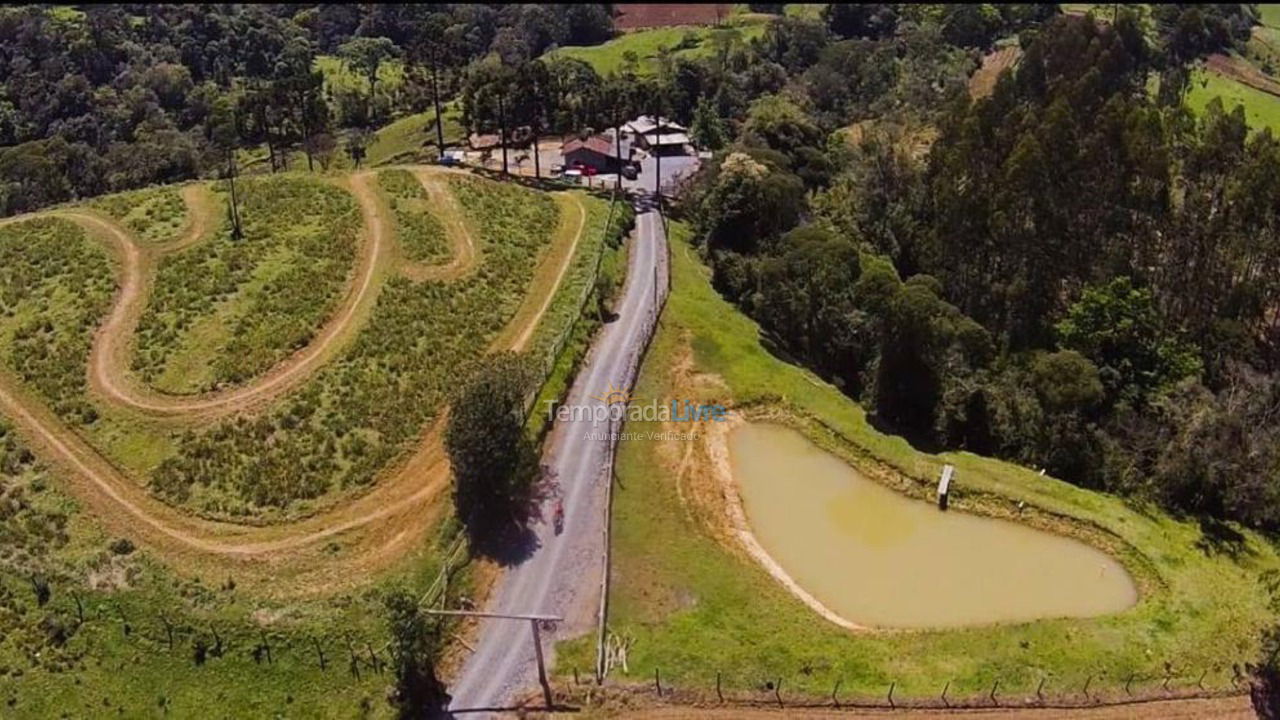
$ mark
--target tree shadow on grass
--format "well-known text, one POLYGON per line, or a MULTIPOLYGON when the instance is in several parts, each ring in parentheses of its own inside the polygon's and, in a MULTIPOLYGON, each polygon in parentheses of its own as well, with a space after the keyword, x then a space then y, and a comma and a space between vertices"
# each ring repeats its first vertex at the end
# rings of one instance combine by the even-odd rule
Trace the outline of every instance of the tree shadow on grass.
POLYGON ((1256 551, 1249 547, 1245 535, 1227 523, 1208 516, 1199 518, 1199 525, 1202 535, 1200 539, 1196 541, 1196 547, 1209 556, 1217 556, 1224 555, 1238 562, 1243 557, 1255 555, 1256 551))

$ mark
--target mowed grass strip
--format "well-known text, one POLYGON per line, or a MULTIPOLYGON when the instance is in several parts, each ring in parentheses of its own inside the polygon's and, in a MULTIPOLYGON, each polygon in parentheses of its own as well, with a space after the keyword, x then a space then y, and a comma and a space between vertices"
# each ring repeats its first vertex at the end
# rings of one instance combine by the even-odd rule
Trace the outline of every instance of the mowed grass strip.
MULTIPOLYGON (((1275 620, 1276 608, 1264 583, 1280 566, 1274 546, 1247 531, 1235 547, 1217 550, 1195 522, 1175 519, 1155 510, 1133 508, 1116 497, 1084 490, 1020 467, 966 453, 927 454, 870 427, 862 408, 806 371, 775 358, 760 346, 758 326, 715 293, 682 224, 672 223, 674 289, 634 394, 640 402, 669 399, 671 368, 691 348, 694 372, 713 374, 724 383, 700 401, 784 407, 822 419, 858 451, 897 468, 925 495, 945 462, 956 465, 959 492, 1010 511, 1018 502, 1104 529, 1137 550, 1124 558, 1144 581, 1147 592, 1132 610, 1097 618, 1051 620, 953 630, 851 633, 827 622, 786 591, 753 560, 713 539, 683 501, 660 442, 625 438, 619 449, 614 509, 609 631, 635 640, 628 651, 629 674, 614 671, 614 681, 651 682, 656 669, 674 687, 713 693, 718 672, 725 688, 748 694, 781 677, 788 696, 827 697, 838 680, 844 696, 882 697, 893 682, 898 697, 936 698, 947 682, 952 697, 984 696, 998 680, 1003 698, 1031 697, 1043 678, 1047 695, 1076 696, 1088 679, 1093 692, 1123 697, 1125 682, 1133 675, 1135 691, 1159 687, 1167 673, 1175 676, 1174 687, 1193 686, 1202 672, 1208 685, 1220 689, 1229 685, 1233 664, 1255 658, 1260 630, 1275 620)), ((558 668, 592 667, 595 660, 595 633, 560 647, 558 668)), ((663 430, 655 423, 628 423, 628 434, 663 430)))

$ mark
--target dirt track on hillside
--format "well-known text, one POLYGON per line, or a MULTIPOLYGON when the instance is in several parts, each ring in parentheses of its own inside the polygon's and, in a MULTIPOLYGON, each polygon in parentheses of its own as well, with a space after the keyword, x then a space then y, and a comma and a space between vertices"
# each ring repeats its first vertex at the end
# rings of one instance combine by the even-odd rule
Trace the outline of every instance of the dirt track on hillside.
POLYGON ((478 265, 478 255, 473 236, 466 223, 465 216, 453 195, 440 180, 440 171, 423 168, 415 168, 410 170, 419 181, 438 218, 442 224, 453 251, 451 260, 444 264, 428 265, 401 260, 400 272, 415 281, 456 279, 468 273, 478 265))
MULTIPOLYGON (((376 281, 385 262, 389 244, 383 210, 369 184, 370 172, 353 175, 348 187, 360 205, 365 223, 357 267, 345 297, 311 342, 253 381, 234 388, 197 395, 168 395, 143 386, 129 372, 129 356, 133 335, 148 298, 157 257, 174 249, 153 253, 141 247, 123 228, 94 215, 70 211, 62 213, 109 239, 121 263, 120 288, 114 307, 96 334, 90 358, 90 388, 110 403, 152 416, 177 417, 185 421, 204 421, 260 406, 306 379, 351 333, 357 319, 371 307, 381 286, 376 281)), ((199 242, 208 232, 209 219, 199 219, 209 206, 195 205, 190 232, 174 246, 178 250, 199 242)))
MULTIPOLYGON (((28 396, 14 378, 0 372, 0 412, 13 419, 41 457, 62 468, 74 495, 94 512, 110 532, 135 538, 180 569, 191 574, 223 573, 234 577, 239 585, 259 585, 264 591, 282 595, 332 592, 367 580, 372 571, 390 565, 411 549, 418 547, 443 510, 436 500, 449 481, 449 469, 440 438, 445 414, 425 432, 417 447, 396 465, 387 469, 371 489, 316 515, 288 524, 254 526, 200 519, 159 501, 53 416, 47 407, 28 396)), ((579 218, 576 234, 563 229, 574 220, 562 213, 560 226, 538 267, 529 294, 504 334, 527 339, 550 303, 540 295, 553 296, 573 254, 564 247, 576 248, 584 222, 579 218), (554 271, 555 284, 537 283, 536 278, 554 271)), ((144 293, 143 260, 130 254, 141 252, 124 231, 90 212, 54 211, 103 236, 122 256, 122 298, 108 320, 120 318, 122 306, 139 301, 129 293, 144 293)), ((373 237, 383 246, 380 202, 367 186, 367 172, 352 184, 367 217, 380 218, 372 226, 373 237)), ((242 407, 282 391, 258 381, 241 390, 258 389, 257 394, 241 394, 236 402, 242 407)), ((365 263, 381 259, 381 248, 366 255, 365 263)), ((192 221, 191 228, 206 227, 201 221, 192 221)), ((298 364, 310 368, 318 359, 298 364)))

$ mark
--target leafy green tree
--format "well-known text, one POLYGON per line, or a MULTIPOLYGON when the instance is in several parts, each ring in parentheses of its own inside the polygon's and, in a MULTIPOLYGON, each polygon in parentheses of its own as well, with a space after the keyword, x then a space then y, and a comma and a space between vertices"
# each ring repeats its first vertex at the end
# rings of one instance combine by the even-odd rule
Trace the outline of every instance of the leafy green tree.
POLYGON ((1156 308, 1151 290, 1134 287, 1130 279, 1125 275, 1103 285, 1086 288, 1080 300, 1073 304, 1057 327, 1062 346, 1077 351, 1095 363, 1111 400, 1141 404, 1156 392, 1201 371, 1197 348, 1165 329, 1166 325, 1156 308))
POLYGON ((720 162, 709 189, 701 200, 697 220, 698 225, 710 249, 750 253, 767 240, 778 236, 796 225, 804 204, 804 187, 796 176, 757 160, 745 152, 732 152, 720 162))
POLYGON ((714 151, 723 148, 727 142, 728 132, 723 121, 718 114, 714 106, 705 95, 698 100, 690 127, 690 135, 698 147, 714 151))
POLYGON ((458 514, 475 540, 487 540, 504 525, 518 525, 524 521, 536 466, 536 454, 524 430, 524 408, 529 394, 535 386, 535 376, 527 358, 509 352, 489 357, 463 385, 451 409, 445 439, 455 480, 454 499, 458 514))
POLYGON ((340 46, 338 50, 340 56, 347 61, 354 70, 362 74, 369 86, 366 117, 370 121, 374 115, 375 102, 379 72, 386 61, 399 56, 401 50, 387 37, 355 37, 340 46))
POLYGON ((1032 364, 1032 380, 1041 401, 1047 410, 1054 412, 1072 412, 1086 410, 1096 407, 1103 399, 1104 389, 1097 368, 1086 358, 1078 352, 1068 350, 1037 355, 1032 364))
POLYGON ((384 599, 387 623, 391 637, 390 652, 395 675, 393 702, 398 710, 398 716, 405 719, 433 717, 442 711, 447 698, 444 685, 436 675, 435 663, 443 644, 438 621, 429 617, 421 610, 416 599, 406 590, 398 588, 389 592, 384 599))
POLYGON ((825 6, 822 12, 822 17, 833 34, 841 38, 879 38, 892 35, 897 26, 898 18, 897 13, 892 4, 832 3, 825 6))

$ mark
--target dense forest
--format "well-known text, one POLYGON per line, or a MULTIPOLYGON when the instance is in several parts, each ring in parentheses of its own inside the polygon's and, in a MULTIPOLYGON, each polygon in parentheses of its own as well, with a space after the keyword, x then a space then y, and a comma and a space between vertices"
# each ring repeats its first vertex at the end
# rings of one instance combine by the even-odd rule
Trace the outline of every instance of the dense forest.
POLYGON ((1155 501, 1175 510, 1275 529, 1280 520, 1280 238, 1280 138, 1248 127, 1241 109, 1215 105, 1197 116, 1183 104, 1193 62, 1210 53, 1242 47, 1257 19, 1252 5, 1157 5, 1140 17, 1122 7, 1106 17, 1063 16, 1056 5, 830 5, 812 18, 760 3, 749 10, 777 15, 750 41, 734 33, 712 34, 709 53, 662 54, 648 73, 632 62, 603 77, 587 62, 547 51, 602 42, 615 35, 608 5, 122 5, 14 6, 0 11, 0 215, 117 190, 235 172, 237 151, 261 150, 270 170, 287 169, 291 153, 315 170, 343 151, 358 162, 372 130, 404 114, 453 108, 468 131, 561 134, 615 127, 636 113, 665 114, 689 126, 696 144, 717 153, 686 186, 678 210, 691 220, 720 290, 758 320, 779 352, 811 367, 866 404, 885 427, 929 447, 963 448, 1013 459, 1078 483, 1155 501), (969 77, 995 45, 1020 47, 1022 59, 980 100, 968 94, 969 77), (330 87, 317 64, 324 57, 339 57, 365 84, 330 87), (380 79, 391 62, 403 71, 394 93, 380 79))
POLYGON ((603 5, 326 5, 258 4, 189 5, 117 4, 73 8, 32 5, 0 8, 0 215, 14 214, 74 198, 228 172, 228 154, 235 148, 266 147, 272 169, 282 169, 292 147, 304 151, 311 166, 338 151, 342 139, 357 156, 369 130, 403 112, 424 110, 457 95, 467 65, 497 49, 526 62, 554 45, 599 43, 612 34, 611 15, 603 5), (369 80, 368 92, 349 88, 326 88, 315 58, 336 55, 369 80), (403 63, 406 79, 395 94, 377 93, 381 68, 393 58, 403 63))
POLYGON ((1009 12, 1003 33, 1017 33, 1023 59, 1000 77, 991 96, 974 101, 947 81, 947 51, 956 47, 943 25, 862 18, 853 39, 842 39, 830 10, 828 28, 814 28, 817 47, 789 71, 785 88, 752 104, 731 147, 693 181, 684 204, 714 269, 716 285, 759 321, 778 349, 811 367, 872 408, 876 421, 928 448, 959 448, 1006 457, 1085 486, 1119 492, 1182 512, 1275 530, 1280 522, 1280 138, 1248 127, 1242 109, 1213 104, 1197 118, 1181 102, 1189 60, 1247 38, 1248 6, 1169 7, 1159 9, 1152 32, 1124 9, 1112 23, 1030 9, 1009 12), (830 140, 835 125, 875 117, 853 147, 830 140), (834 111, 825 77, 852 77, 834 111), (932 68, 930 92, 913 92, 923 67, 932 68), (919 143, 919 127, 931 128, 936 137, 919 143))

